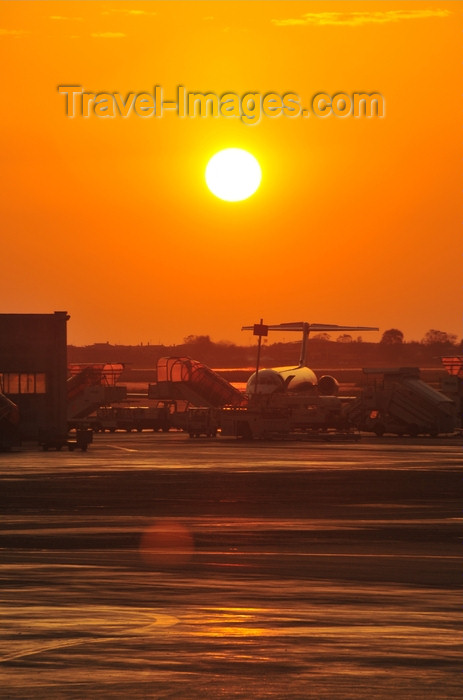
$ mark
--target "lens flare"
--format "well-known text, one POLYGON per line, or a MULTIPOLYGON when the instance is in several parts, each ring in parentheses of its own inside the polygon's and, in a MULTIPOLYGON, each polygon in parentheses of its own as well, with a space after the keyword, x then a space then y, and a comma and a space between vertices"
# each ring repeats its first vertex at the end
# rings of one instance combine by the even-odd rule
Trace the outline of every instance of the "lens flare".
POLYGON ((194 543, 193 538, 187 527, 177 521, 167 519, 161 520, 147 529, 142 535, 139 548, 140 554, 145 563, 153 567, 161 567, 180 566, 188 562, 194 554, 194 543))

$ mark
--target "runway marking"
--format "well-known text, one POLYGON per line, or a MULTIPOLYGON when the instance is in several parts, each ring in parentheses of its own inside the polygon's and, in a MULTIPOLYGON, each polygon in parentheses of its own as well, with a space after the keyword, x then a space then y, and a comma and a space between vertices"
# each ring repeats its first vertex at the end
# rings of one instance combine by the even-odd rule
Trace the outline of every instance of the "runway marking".
POLYGON ((4 663, 10 661, 28 656, 45 652, 49 650, 58 649, 71 646, 75 646, 84 643, 99 641, 99 639, 97 640, 81 639, 83 640, 65 641, 59 642, 54 644, 50 644, 36 649, 21 651, 5 656, 0 659, 0 663, 4 663))
POLYGON ((180 619, 174 616, 165 614, 156 614, 154 621, 143 624, 134 628, 124 628, 110 636, 96 637, 92 639, 85 637, 74 640, 64 640, 31 649, 22 650, 0 658, 0 664, 25 657, 43 653, 49 651, 84 644, 106 642, 119 638, 129 636, 134 636, 145 633, 152 628, 166 628, 171 627, 179 623, 180 619))
POLYGON ((113 449, 117 449, 126 452, 139 452, 140 450, 138 449, 128 448, 115 445, 107 444, 103 445, 106 447, 108 447, 113 449))

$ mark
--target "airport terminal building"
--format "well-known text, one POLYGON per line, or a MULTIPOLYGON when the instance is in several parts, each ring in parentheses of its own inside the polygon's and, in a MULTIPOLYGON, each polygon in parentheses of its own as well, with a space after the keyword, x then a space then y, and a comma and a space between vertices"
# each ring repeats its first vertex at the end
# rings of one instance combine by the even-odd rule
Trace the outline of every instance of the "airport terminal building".
POLYGON ((69 316, 64 310, 49 314, 0 314, 0 391, 18 406, 20 415, 20 436, 22 440, 39 440, 53 436, 61 436, 67 434, 66 395, 67 365, 67 323, 69 316))

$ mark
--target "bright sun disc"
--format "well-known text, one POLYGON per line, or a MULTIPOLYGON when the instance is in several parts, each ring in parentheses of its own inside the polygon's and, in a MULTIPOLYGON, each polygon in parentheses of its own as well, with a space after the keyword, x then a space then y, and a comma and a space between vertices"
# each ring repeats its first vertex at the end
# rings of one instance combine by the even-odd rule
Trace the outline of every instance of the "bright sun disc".
POLYGON ((211 192, 220 199, 227 201, 241 201, 251 196, 259 187, 262 175, 260 166, 255 157, 245 150, 234 148, 229 148, 216 153, 210 160, 206 168, 205 176, 207 185, 211 192))

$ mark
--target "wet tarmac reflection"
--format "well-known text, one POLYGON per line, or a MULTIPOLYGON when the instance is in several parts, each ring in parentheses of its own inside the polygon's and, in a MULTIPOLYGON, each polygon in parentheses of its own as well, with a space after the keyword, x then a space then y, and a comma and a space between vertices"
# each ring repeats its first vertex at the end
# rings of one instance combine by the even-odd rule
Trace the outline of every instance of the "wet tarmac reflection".
POLYGON ((396 443, 373 440, 346 446, 295 445, 247 446, 203 442, 194 446, 183 436, 124 436, 98 437, 87 455, 44 455, 32 452, 0 457, 2 519, 0 576, 1 586, 0 670, 3 698, 261 698, 341 700, 461 698, 461 495, 460 446, 452 442, 396 443))

